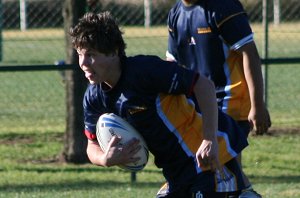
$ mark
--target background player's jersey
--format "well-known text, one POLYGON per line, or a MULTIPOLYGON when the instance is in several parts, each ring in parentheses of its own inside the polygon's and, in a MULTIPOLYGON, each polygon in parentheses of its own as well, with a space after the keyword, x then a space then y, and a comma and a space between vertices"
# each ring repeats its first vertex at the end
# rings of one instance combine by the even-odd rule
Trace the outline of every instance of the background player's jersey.
MULTIPOLYGON (((109 112, 114 113, 124 118, 133 126, 137 129, 144 138, 150 151, 155 157, 155 163, 159 168, 163 168, 163 173, 169 183, 171 189, 175 189, 183 184, 188 184, 188 181, 197 181, 199 177, 199 173, 203 172, 204 168, 199 168, 195 158, 195 154, 202 141, 202 119, 200 114, 195 111, 194 105, 191 100, 187 100, 185 94, 190 95, 194 84, 198 76, 197 73, 179 66, 173 62, 163 61, 157 57, 149 56, 137 56, 123 59, 122 62, 122 74, 116 86, 109 90, 104 84, 98 85, 90 85, 87 90, 84 99, 84 106, 85 126, 87 133, 96 134, 95 125, 100 115, 105 112, 109 112)), ((223 114, 219 114, 219 124, 218 135, 220 153, 220 160, 222 164, 228 161, 237 155, 247 144, 246 137, 241 133, 233 120, 223 114)), ((210 181, 208 185, 211 190, 215 190, 215 181, 210 181)), ((206 183, 206 180, 200 181, 206 183)))
POLYGON ((250 101, 247 84, 244 76, 242 62, 242 56, 235 51, 237 49, 249 42, 253 41, 253 35, 246 15, 241 4, 238 0, 199 0, 196 6, 185 7, 180 0, 169 13, 168 21, 169 31, 169 39, 167 56, 174 59, 180 64, 199 72, 210 79, 215 83, 219 107, 226 113, 230 115, 237 120, 246 120, 250 109, 250 101))

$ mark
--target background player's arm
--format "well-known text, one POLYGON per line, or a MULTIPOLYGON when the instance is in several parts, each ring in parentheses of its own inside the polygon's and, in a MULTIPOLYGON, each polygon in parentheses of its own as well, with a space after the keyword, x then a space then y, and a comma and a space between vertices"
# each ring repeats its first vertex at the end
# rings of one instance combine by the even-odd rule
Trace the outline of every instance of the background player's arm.
POLYGON ((264 89, 260 58, 254 41, 246 44, 237 50, 238 52, 242 53, 243 59, 243 66, 245 77, 248 87, 250 95, 251 104, 251 108, 248 117, 248 119, 254 130, 258 134, 262 134, 266 132, 271 125, 270 118, 269 114, 265 106, 264 99, 263 100, 264 89))
POLYGON ((244 14, 240 14, 233 17, 225 21, 220 28, 222 38, 227 42, 225 43, 230 43, 232 49, 237 51, 241 53, 243 58, 243 68, 245 77, 248 87, 250 96, 251 108, 248 117, 251 126, 257 134, 262 134, 266 132, 271 125, 269 114, 265 106, 263 96, 264 92, 263 79, 261 69, 261 64, 259 55, 254 41, 252 35, 253 34, 246 15, 244 14), (238 43, 238 45, 235 44, 238 43))

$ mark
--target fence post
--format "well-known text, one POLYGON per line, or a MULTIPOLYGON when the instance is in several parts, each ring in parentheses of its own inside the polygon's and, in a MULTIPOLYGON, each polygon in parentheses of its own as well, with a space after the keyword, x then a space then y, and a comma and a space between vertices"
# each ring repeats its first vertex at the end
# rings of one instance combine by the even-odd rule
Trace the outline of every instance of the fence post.
POLYGON ((152 0, 144 0, 144 25, 147 29, 148 28, 151 26, 151 16, 152 8, 151 10, 152 5, 150 4, 152 4, 152 0))
POLYGON ((269 37, 268 32, 269 34, 268 28, 269 20, 268 22, 269 6, 269 0, 263 0, 263 4, 262 8, 263 8, 262 12, 263 22, 264 33, 263 40, 263 50, 262 55, 263 53, 263 58, 265 61, 263 70, 264 86, 265 93, 264 94, 264 98, 266 106, 268 106, 268 62, 266 61, 269 57, 268 50, 269 46, 269 37))
POLYGON ((274 20, 274 25, 279 25, 281 21, 281 8, 280 10, 281 5, 280 0, 273 0, 273 9, 274 15, 273 13, 274 17, 273 16, 274 20))
POLYGON ((135 183, 136 181, 136 176, 137 178, 136 173, 137 172, 131 172, 131 183, 135 183))
POLYGON ((20 27, 21 31, 25 31, 27 28, 26 11, 26 0, 20 0, 19 4, 20 2, 20 27))

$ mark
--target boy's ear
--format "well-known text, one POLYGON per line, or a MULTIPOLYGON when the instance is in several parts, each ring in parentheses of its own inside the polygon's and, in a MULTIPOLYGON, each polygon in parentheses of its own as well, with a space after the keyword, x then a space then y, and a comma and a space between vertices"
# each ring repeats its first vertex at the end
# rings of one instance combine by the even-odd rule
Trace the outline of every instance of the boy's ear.
POLYGON ((120 50, 116 49, 115 51, 108 54, 106 55, 111 56, 118 56, 118 51, 120 50))

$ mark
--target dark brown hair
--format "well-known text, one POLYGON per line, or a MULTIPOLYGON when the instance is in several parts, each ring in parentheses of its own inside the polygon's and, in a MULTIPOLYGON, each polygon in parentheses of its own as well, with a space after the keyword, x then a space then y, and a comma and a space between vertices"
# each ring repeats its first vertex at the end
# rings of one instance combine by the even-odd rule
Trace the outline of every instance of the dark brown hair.
POLYGON ((77 49, 78 48, 94 49, 98 51, 107 55, 116 53, 117 50, 119 57, 125 56, 125 51, 126 45, 123 39, 122 34, 123 34, 115 20, 110 13, 111 12, 106 11, 98 14, 91 13, 87 13, 80 19, 78 24, 74 27, 70 29, 70 34, 73 46, 77 49))

